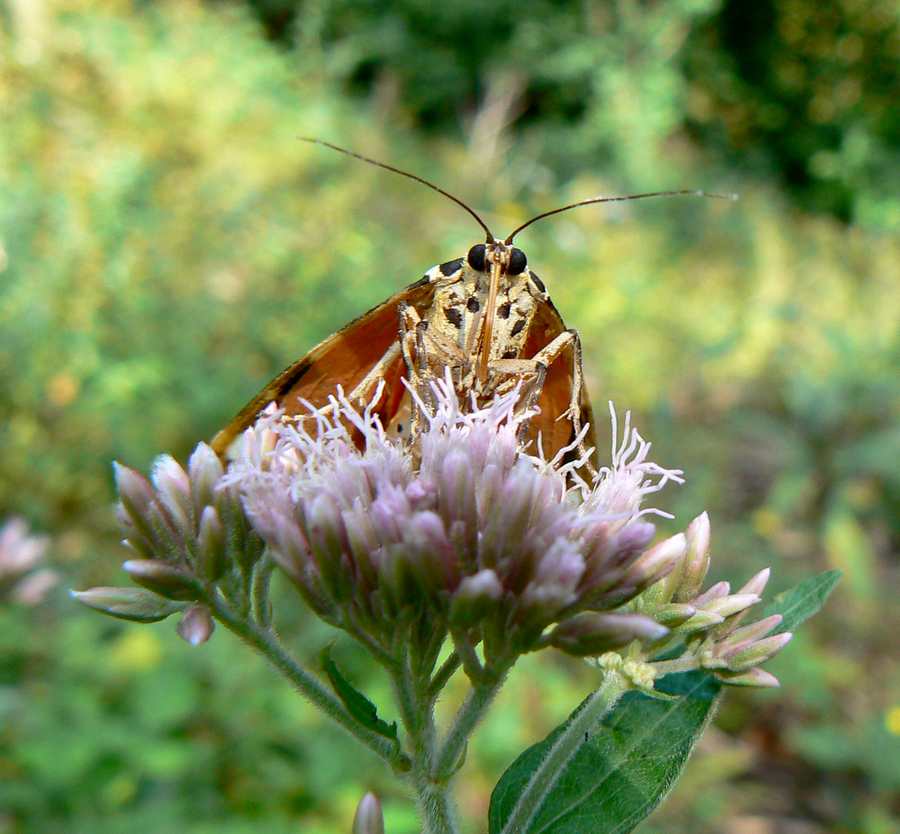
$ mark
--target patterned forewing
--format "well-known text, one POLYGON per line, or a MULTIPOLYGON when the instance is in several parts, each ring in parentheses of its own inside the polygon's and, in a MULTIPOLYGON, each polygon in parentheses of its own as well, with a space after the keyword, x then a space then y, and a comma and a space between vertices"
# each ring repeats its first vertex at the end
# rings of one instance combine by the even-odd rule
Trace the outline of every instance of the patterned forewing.
MULTIPOLYGON (((224 456, 232 442, 247 428, 252 425, 261 411, 273 401, 288 414, 305 412, 301 399, 317 407, 327 404, 328 396, 334 393, 338 384, 349 393, 381 359, 398 338, 398 306, 405 302, 416 308, 424 316, 432 301, 434 286, 423 278, 361 316, 322 342, 276 377, 223 429, 213 438, 211 445, 220 456, 224 456)), ((400 356, 384 371, 386 389, 380 411, 384 424, 390 422, 405 392, 400 381, 405 372, 400 356)))

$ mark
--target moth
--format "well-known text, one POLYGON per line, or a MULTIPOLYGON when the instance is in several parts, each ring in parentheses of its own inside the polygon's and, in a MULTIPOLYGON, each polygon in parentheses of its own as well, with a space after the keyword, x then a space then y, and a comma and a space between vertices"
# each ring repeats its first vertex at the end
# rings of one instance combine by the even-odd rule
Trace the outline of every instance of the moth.
POLYGON ((468 402, 473 395, 480 405, 521 384, 521 408, 538 407, 537 415, 528 423, 526 441, 539 439, 547 460, 577 440, 577 453, 587 459, 594 444, 592 409, 584 381, 581 344, 577 331, 567 328, 538 275, 528 265, 527 255, 512 243, 520 232, 538 220, 582 205, 678 194, 704 194, 686 190, 647 193, 622 197, 595 197, 544 212, 521 224, 503 240, 497 239, 477 213, 457 197, 421 177, 319 139, 307 140, 419 182, 443 195, 467 211, 485 232, 485 241, 474 244, 464 256, 442 262, 428 270, 423 277, 343 327, 275 377, 212 440, 212 448, 223 457, 235 439, 274 401, 288 417, 307 413, 306 402, 318 409, 327 407, 328 399, 340 384, 352 403, 369 404, 382 381, 381 399, 372 406, 387 430, 398 437, 415 437, 419 416, 407 388, 407 383, 426 403, 430 396, 430 382, 448 371, 461 402, 468 402))

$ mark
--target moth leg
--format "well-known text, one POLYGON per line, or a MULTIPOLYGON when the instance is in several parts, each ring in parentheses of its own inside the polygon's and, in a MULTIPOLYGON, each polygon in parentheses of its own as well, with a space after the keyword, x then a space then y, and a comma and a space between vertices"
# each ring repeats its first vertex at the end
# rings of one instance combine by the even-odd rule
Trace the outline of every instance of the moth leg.
POLYGON ((547 365, 542 362, 536 362, 534 370, 535 374, 534 381, 530 384, 522 406, 523 410, 528 410, 534 408, 543 389, 547 374, 548 369, 547 365))
MULTIPOLYGON (((552 362, 558 359, 566 349, 571 347, 573 356, 571 396, 569 406, 566 410, 557 416, 556 420, 567 419, 571 421, 574 433, 576 437, 582 430, 581 415, 581 402, 584 385, 582 350, 579 334, 574 330, 566 330, 560 334, 534 356, 531 361, 548 367, 552 362)), ((579 455, 588 457, 588 451, 583 441, 578 444, 579 455)), ((585 465, 591 475, 596 475, 596 471, 589 458, 585 465)))
POLYGON ((508 377, 503 381, 490 387, 495 395, 503 395, 514 389, 519 382, 527 379, 527 384, 522 387, 522 410, 533 406, 543 387, 547 370, 546 364, 532 359, 499 359, 491 361, 490 370, 493 382, 497 375, 508 377))
POLYGON ((347 395, 347 399, 352 403, 363 406, 368 405, 372 395, 378 384, 384 377, 387 370, 396 360, 400 354, 400 342, 394 342, 360 382, 347 395))
MULTIPOLYGON (((428 367, 425 337, 427 322, 423 321, 415 308, 405 302, 398 305, 399 329, 398 345, 406 367, 410 384, 422 401, 433 405, 429 383, 431 375, 428 367)), ((410 426, 409 441, 414 442, 420 430, 421 418, 420 409, 414 401, 410 410, 410 426)))
MULTIPOLYGON (((494 388, 494 396, 505 394, 512 390, 524 377, 529 379, 522 389, 518 411, 524 412, 534 408, 543 389, 548 369, 546 364, 530 359, 501 359, 492 361, 490 368, 491 372, 506 375, 510 378, 494 388)), ((523 423, 519 431, 518 439, 523 442, 526 438, 528 429, 527 423, 523 423)))
MULTIPOLYGON (((346 396, 347 401, 354 405, 362 407, 368 406, 379 382, 384 376, 387 370, 400 354, 400 344, 394 342, 364 377, 346 396)), ((315 413, 326 416, 334 412, 334 404, 330 402, 315 410, 315 413)), ((310 418, 311 414, 297 414, 285 419, 295 421, 302 421, 310 418)), ((371 403, 373 409, 378 403, 371 403)))

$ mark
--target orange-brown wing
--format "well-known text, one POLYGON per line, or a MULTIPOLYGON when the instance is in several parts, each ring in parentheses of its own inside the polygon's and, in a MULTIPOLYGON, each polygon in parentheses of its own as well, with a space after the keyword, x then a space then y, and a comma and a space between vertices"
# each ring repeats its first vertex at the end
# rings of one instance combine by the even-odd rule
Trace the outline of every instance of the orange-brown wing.
MULTIPOLYGON (((211 447, 223 457, 233 441, 255 421, 261 410, 274 401, 290 415, 305 411, 299 400, 305 400, 318 407, 326 404, 328 398, 340 384, 348 394, 381 359, 398 338, 398 306, 405 302, 416 308, 421 316, 426 314, 433 298, 434 288, 426 276, 353 321, 315 347, 310 352, 287 368, 261 390, 211 442, 211 447)), ((405 392, 400 381, 405 373, 402 357, 398 356, 384 371, 386 392, 382 402, 383 419, 390 420, 405 392)))
MULTIPOLYGON (((540 412, 532 421, 530 436, 534 441, 539 432, 545 457, 549 460, 562 448, 571 443, 574 436, 574 427, 569 419, 556 419, 569 408, 574 381, 573 374, 574 350, 569 347, 549 365, 543 389, 538 401, 540 412)), ((551 300, 538 304, 522 353, 524 358, 531 358, 567 328, 551 300)), ((590 425, 584 441, 587 448, 596 447, 593 415, 587 388, 583 384, 580 399, 581 423, 590 425)))

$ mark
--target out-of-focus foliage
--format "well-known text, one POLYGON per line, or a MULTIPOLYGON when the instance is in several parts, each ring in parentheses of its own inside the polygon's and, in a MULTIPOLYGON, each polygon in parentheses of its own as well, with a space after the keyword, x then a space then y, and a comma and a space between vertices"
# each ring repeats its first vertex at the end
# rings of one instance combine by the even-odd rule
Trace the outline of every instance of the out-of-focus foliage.
MULTIPOLYGON (((774 665, 782 691, 731 695, 678 790, 643 832, 868 832, 888 834, 900 784, 900 671, 895 652, 900 432, 897 385, 900 251, 887 229, 896 219, 896 116, 888 113, 890 3, 774 4, 774 24, 742 40, 736 3, 496 4, 450 4, 305 4, 295 26, 290 3, 264 27, 242 3, 4 0, 0 6, 0 518, 18 513, 54 536, 51 558, 75 586, 118 583, 109 460, 145 468, 157 451, 185 452, 213 432, 276 371, 360 312, 478 240, 477 228, 455 206, 412 184, 295 140, 316 134, 402 164, 472 201, 499 232, 544 208, 596 193, 682 185, 740 190, 741 203, 673 200, 578 211, 535 226, 519 240, 568 322, 580 330, 602 438, 606 398, 635 409, 661 463, 684 467, 690 481, 669 500, 680 519, 711 509, 718 569, 739 582, 769 563, 781 585, 828 566, 848 574, 834 603, 774 665), (812 101, 832 114, 817 122, 812 101)), ((287 687, 222 631, 200 650, 178 645, 165 625, 136 629, 100 621, 57 595, 41 608, 6 607, 0 628, 0 832, 345 831, 364 788, 385 789, 384 777, 343 737, 313 719, 287 687)), ((590 686, 590 671, 560 658, 522 664, 469 755, 477 774, 459 790, 476 832, 493 782, 518 752, 558 724, 590 686)), ((377 702, 383 682, 348 644, 338 642, 341 663, 377 702)), ((299 613, 281 628, 308 658, 329 639, 299 613)), ((388 831, 401 834, 417 830, 404 798, 387 794, 388 831)))
POLYGON ((273 39, 296 46, 302 62, 314 60, 325 74, 349 92, 397 97, 410 121, 428 131, 458 134, 461 124, 469 127, 472 142, 482 142, 492 119, 515 122, 516 130, 546 149, 541 160, 566 174, 613 164, 619 175, 668 182, 674 156, 703 162, 706 170, 751 172, 781 182, 787 195, 805 207, 872 225, 887 225, 900 209, 900 115, 893 104, 900 81, 900 34, 896 4, 890 0, 781 1, 696 0, 569 3, 463 0, 437 5, 429 0, 399 0, 388 5, 347 0, 249 0, 273 39), (667 153, 660 154, 659 142, 667 141, 667 153))

